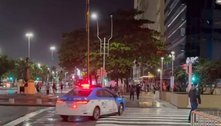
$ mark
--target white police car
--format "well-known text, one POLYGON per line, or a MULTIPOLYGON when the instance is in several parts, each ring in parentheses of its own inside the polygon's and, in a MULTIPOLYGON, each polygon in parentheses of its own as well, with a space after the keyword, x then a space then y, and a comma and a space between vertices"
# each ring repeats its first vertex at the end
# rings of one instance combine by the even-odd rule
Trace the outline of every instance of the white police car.
POLYGON ((89 87, 91 86, 86 84, 81 86, 83 87, 81 88, 77 88, 73 89, 69 92, 63 96, 58 99, 56 105, 56 114, 60 115, 63 119, 63 120, 67 120, 69 115, 70 116, 90 116, 95 120, 99 119, 100 116, 114 113, 118 113, 120 115, 122 114, 125 108, 126 103, 125 99, 117 95, 110 90, 106 88, 96 87, 89 87))

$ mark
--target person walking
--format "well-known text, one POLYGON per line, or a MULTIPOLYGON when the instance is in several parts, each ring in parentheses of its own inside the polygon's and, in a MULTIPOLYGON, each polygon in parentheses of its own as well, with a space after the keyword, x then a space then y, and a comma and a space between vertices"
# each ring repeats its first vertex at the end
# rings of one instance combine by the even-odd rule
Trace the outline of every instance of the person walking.
POLYGON ((49 95, 50 91, 49 93, 50 87, 49 83, 47 84, 46 85, 46 94, 49 95))
POLYGON ((130 101, 132 98, 134 102, 134 97, 135 89, 134 85, 130 85, 130 101))
POLYGON ((188 95, 190 99, 191 109, 189 115, 188 121, 190 122, 191 120, 191 115, 192 111, 196 110, 198 108, 198 104, 201 104, 201 100, 199 91, 197 91, 196 86, 196 85, 192 85, 190 90, 188 94, 188 95))
POLYGON ((37 82, 36 87, 37 93, 41 92, 40 91, 39 82, 37 82))
POLYGON ((62 94, 63 88, 63 83, 61 81, 60 85, 60 89, 62 94))
POLYGON ((57 88, 56 87, 56 83, 53 83, 52 88, 53 89, 53 93, 56 93, 57 88))
POLYGON ((141 87, 141 85, 139 84, 136 85, 136 90, 137 100, 139 100, 140 93, 141 87))
POLYGON ((25 84, 24 84, 23 80, 19 80, 19 84, 20 94, 24 94, 25 92, 24 93, 24 88, 25 84))

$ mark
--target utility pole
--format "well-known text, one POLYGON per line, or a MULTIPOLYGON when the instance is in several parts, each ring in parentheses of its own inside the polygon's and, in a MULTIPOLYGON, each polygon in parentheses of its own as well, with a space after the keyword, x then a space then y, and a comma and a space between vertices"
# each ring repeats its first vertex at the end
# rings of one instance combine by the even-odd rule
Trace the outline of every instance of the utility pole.
POLYGON ((111 33, 110 37, 107 41, 106 43, 106 37, 104 37, 103 42, 99 35, 99 24, 97 19, 97 38, 99 39, 100 43, 100 55, 103 55, 103 64, 101 70, 101 78, 103 86, 105 86, 104 81, 103 82, 104 78, 105 75, 104 74, 106 70, 106 55, 109 56, 109 47, 110 43, 109 45, 111 38, 112 40, 113 34, 113 17, 114 16, 110 15, 111 21, 111 33))
POLYGON ((87 38, 88 42, 87 40, 87 76, 89 80, 90 76, 90 0, 86 0, 86 10, 87 8, 86 16, 87 22, 86 20, 87 23, 86 24, 87 38))
POLYGON ((160 78, 160 97, 162 100, 162 93, 163 79, 163 73, 164 69, 163 71, 163 65, 164 57, 161 57, 161 69, 160 73, 161 71, 160 78))

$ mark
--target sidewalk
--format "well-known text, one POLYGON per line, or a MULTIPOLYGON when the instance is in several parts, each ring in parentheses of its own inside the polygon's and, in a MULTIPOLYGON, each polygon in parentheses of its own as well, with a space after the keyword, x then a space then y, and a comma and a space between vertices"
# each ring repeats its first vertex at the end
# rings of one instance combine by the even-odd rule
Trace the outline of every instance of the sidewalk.
POLYGON ((155 107, 153 108, 160 107, 175 108, 177 107, 165 101, 163 101, 159 99, 155 98, 157 96, 151 92, 145 93, 147 92, 141 92, 139 100, 138 101, 135 93, 134 100, 135 101, 131 100, 130 101, 130 96, 129 94, 123 95, 124 99, 125 97, 127 102, 126 106, 129 107, 144 108, 148 108, 155 107))
POLYGON ((65 88, 62 92, 59 90, 58 90, 54 93, 53 94, 51 90, 49 95, 46 95, 46 92, 43 88, 40 93, 32 94, 0 94, 0 105, 5 106, 49 106, 47 107, 55 106, 56 101, 59 96, 66 93, 72 89, 68 88, 65 88))

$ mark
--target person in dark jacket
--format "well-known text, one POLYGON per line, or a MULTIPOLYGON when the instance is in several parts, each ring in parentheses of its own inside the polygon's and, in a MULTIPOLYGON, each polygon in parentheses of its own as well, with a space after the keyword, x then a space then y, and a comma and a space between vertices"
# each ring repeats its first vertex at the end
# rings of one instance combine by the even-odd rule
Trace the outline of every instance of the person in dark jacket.
POLYGON ((134 101, 134 97, 135 89, 134 85, 130 85, 130 100, 133 99, 134 101))
POLYGON ((191 115, 192 111, 196 110, 198 108, 198 104, 201 104, 201 100, 199 91, 197 91, 196 86, 197 85, 192 85, 190 90, 188 94, 188 95, 190 99, 191 109, 189 115, 189 119, 188 119, 190 123, 191 118, 191 115))
POLYGON ((139 100, 140 93, 141 89, 141 85, 139 84, 136 85, 136 90, 137 100, 139 100))

